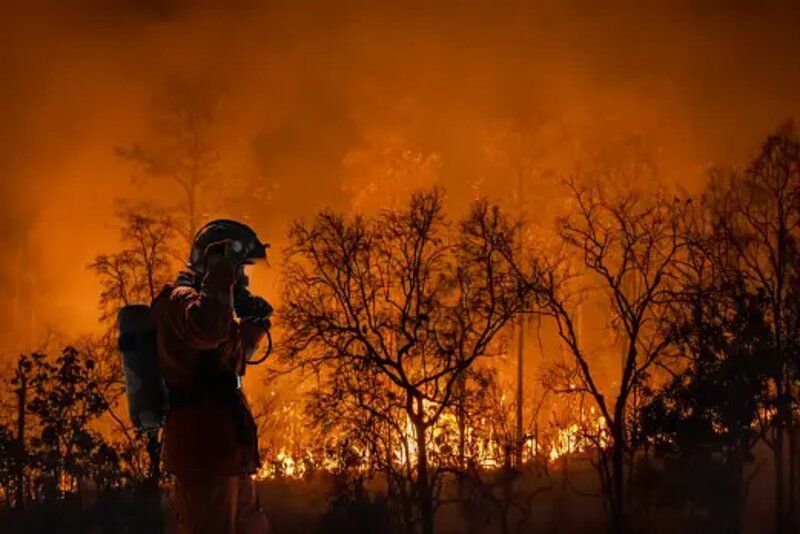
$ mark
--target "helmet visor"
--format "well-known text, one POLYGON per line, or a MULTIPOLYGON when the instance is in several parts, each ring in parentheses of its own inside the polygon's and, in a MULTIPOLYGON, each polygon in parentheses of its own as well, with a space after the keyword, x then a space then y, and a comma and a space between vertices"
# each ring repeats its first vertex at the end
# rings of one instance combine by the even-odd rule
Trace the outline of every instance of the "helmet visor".
POLYGON ((245 263, 254 263, 258 259, 266 259, 266 250, 271 246, 267 243, 262 243, 256 239, 247 243, 243 252, 245 263))

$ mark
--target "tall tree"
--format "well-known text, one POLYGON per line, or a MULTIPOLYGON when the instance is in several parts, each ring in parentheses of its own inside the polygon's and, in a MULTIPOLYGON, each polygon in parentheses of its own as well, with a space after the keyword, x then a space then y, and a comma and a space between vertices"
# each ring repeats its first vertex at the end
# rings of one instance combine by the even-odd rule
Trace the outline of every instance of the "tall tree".
POLYGON ((660 493, 667 493, 670 487, 677 486, 670 498, 678 496, 681 506, 690 501, 710 513, 709 520, 727 532, 740 532, 748 484, 743 475, 745 466, 752 458, 751 451, 769 425, 763 418, 770 405, 768 379, 774 363, 771 359, 771 333, 766 321, 767 301, 745 283, 742 272, 734 266, 731 244, 715 231, 714 211, 717 192, 713 184, 702 205, 693 209, 687 226, 688 250, 683 259, 672 317, 675 351, 684 364, 664 386, 646 395, 637 439, 656 448, 669 466, 659 486, 660 493))
POLYGON ((719 175, 718 197, 714 203, 716 230, 731 246, 730 264, 741 272, 751 291, 762 294, 768 303, 766 319, 773 335, 772 348, 775 364, 771 379, 774 389, 774 405, 775 411, 769 443, 773 451, 775 478, 775 532, 786 532, 789 528, 789 516, 794 509, 796 444, 791 431, 797 395, 791 379, 799 363, 792 358, 789 348, 799 335, 791 304, 792 280, 797 274, 800 257, 798 253, 798 238, 800 231, 800 144, 795 127, 789 122, 767 138, 758 154, 744 171, 719 175), (787 431, 790 439, 789 468, 785 467, 787 431))
POLYGON ((683 203, 669 201, 660 196, 646 197, 630 191, 611 192, 608 185, 593 181, 586 184, 574 180, 567 183, 575 201, 574 214, 559 220, 559 235, 566 246, 565 255, 543 257, 540 250, 532 261, 531 284, 543 292, 546 312, 554 321, 560 338, 567 348, 574 366, 567 366, 572 384, 567 384, 565 391, 590 395, 602 416, 611 443, 607 450, 601 450, 599 468, 610 521, 609 530, 622 533, 627 527, 626 455, 630 450, 630 432, 629 423, 635 393, 647 380, 654 366, 661 364, 671 341, 669 311, 680 258, 686 247, 681 228, 683 203), (579 337, 577 322, 577 306, 587 295, 604 298, 611 317, 609 337, 618 335, 622 345, 621 370, 610 387, 602 383, 601 374, 609 366, 593 356, 586 340, 579 337))
POLYGON ((129 147, 120 147, 115 150, 120 157, 135 164, 151 179, 165 180, 177 186, 179 200, 173 205, 181 215, 176 217, 178 230, 187 243, 191 244, 203 216, 202 188, 219 177, 220 157, 213 138, 214 114, 218 100, 218 92, 207 84, 197 83, 175 83, 169 86, 162 101, 158 103, 153 138, 145 143, 136 143, 129 147))
MULTIPOLYGON (((124 392, 124 383, 117 345, 117 332, 114 320, 119 309, 130 304, 143 303, 150 304, 172 274, 175 227, 172 219, 159 210, 146 206, 140 210, 128 209, 117 214, 121 220, 120 236, 124 247, 116 253, 98 255, 88 267, 94 272, 100 281, 102 289, 99 299, 101 321, 107 324, 106 332, 98 339, 86 340, 83 344, 83 351, 98 356, 98 367, 104 371, 103 391, 109 415, 132 449, 136 449, 144 438, 132 436, 132 429, 115 412, 124 392)), ((156 432, 147 436, 147 450, 150 466, 150 480, 154 485, 159 477, 159 442, 156 432)))
POLYGON ((392 430, 402 437, 405 458, 411 459, 407 475, 423 533, 433 533, 437 472, 430 459, 433 429, 456 400, 456 384, 477 360, 490 354, 504 327, 529 305, 530 288, 518 278, 508 258, 512 256, 519 229, 495 207, 480 201, 455 229, 444 217, 442 191, 415 193, 407 208, 388 210, 368 220, 358 215, 350 220, 332 213, 320 213, 312 223, 296 222, 289 233, 290 246, 286 268, 281 323, 286 331, 281 343, 283 358, 318 369, 325 378, 325 386, 317 393, 328 403, 361 415, 351 421, 358 429, 368 425, 382 426, 376 434, 390 439, 392 430))

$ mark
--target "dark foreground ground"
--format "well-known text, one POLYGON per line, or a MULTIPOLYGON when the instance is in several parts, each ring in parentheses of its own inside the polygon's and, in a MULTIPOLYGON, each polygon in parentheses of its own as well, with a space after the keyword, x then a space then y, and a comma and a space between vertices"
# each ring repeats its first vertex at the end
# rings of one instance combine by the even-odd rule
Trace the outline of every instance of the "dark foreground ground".
MULTIPOLYGON (((567 464, 553 465, 547 474, 528 472, 515 480, 511 493, 504 494, 497 475, 484 477, 485 481, 495 483, 494 490, 467 505, 447 504, 437 512, 436 534, 490 534, 519 533, 586 534, 606 532, 606 522, 595 471, 587 461, 572 460, 567 464), (506 512, 505 530, 502 524, 502 499, 495 499, 504 495, 514 503, 506 512)), ((670 534, 681 533, 721 534, 734 531, 726 521, 733 517, 741 519, 740 532, 747 534, 771 532, 773 471, 766 450, 757 447, 755 460, 745 469, 744 478, 750 480, 744 510, 730 510, 714 493, 717 486, 713 477, 690 468, 685 473, 661 466, 662 478, 650 484, 650 498, 643 499, 641 481, 632 500, 651 502, 643 509, 639 505, 632 531, 636 533, 670 534), (690 486, 705 502, 689 499, 680 490, 690 486), (709 507, 708 502, 722 502, 722 507, 709 507)), ((398 532, 387 522, 385 507, 379 499, 362 502, 334 497, 336 487, 331 477, 319 477, 308 480, 267 481, 259 484, 260 495, 276 534, 287 533, 351 534, 381 532, 398 532)))
MULTIPOLYGON (((570 534, 606 533, 606 526, 602 500, 595 493, 593 482, 588 474, 572 473, 566 481, 559 473, 552 473, 552 489, 532 496, 530 512, 520 525, 521 516, 517 509, 508 510, 506 530, 501 523, 501 513, 497 507, 484 501, 481 505, 464 506, 452 504, 443 507, 437 514, 436 534, 504 534, 504 532, 570 534)), ((330 481, 319 480, 304 484, 298 481, 272 482, 261 484, 260 488, 262 501, 267 509, 275 533, 319 533, 398 532, 379 520, 381 514, 356 506, 343 510, 341 506, 331 506, 328 498, 331 486, 330 481)), ((721 521, 710 511, 700 506, 686 504, 680 507, 666 506, 654 506, 645 513, 640 513, 633 526, 633 533, 672 534, 680 533, 719 534, 732 532, 729 525, 721 521)), ((748 534, 770 533, 772 516, 769 479, 764 476, 755 480, 751 487, 747 507, 741 515, 741 532, 748 534)), ((541 480, 526 480, 519 484, 531 490, 541 486, 541 480)), ((522 501, 534 492, 521 489, 516 502, 522 501)))
MULTIPOLYGON (((575 463, 564 477, 563 466, 554 466, 547 477, 529 472, 516 479, 511 492, 503 494, 502 484, 466 506, 458 503, 445 505, 437 513, 437 534, 489 534, 509 532, 563 534, 605 532, 603 509, 594 473, 586 464, 575 463), (502 525, 503 503, 510 499, 515 504, 505 512, 506 526, 502 525)), ((385 501, 379 498, 358 499, 347 493, 337 492, 334 478, 322 475, 302 480, 275 480, 257 483, 260 495, 276 534, 289 533, 315 534, 402 533, 401 529, 392 526, 385 501)), ((30 508, 24 515, 0 508, 0 533, 129 533, 174 532, 170 491, 166 488, 161 495, 161 510, 144 496, 131 493, 111 495, 90 504, 68 501, 55 506, 30 508)), ((676 532, 711 534, 731 531, 711 509, 685 500, 678 504, 654 504, 639 512, 633 532, 671 534, 676 532)), ((746 508, 741 515, 741 531, 747 534, 771 531, 771 477, 769 468, 763 466, 751 484, 746 508)), ((487 475, 486 481, 499 481, 487 475)), ((733 510, 722 510, 730 515, 733 510)))

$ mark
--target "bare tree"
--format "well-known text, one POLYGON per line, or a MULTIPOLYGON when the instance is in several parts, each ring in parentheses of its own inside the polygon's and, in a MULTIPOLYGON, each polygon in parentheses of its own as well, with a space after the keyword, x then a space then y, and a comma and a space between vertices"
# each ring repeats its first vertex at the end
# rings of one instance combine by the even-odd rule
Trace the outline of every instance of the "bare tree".
MULTIPOLYGON (((296 222, 290 231, 281 322, 285 329, 281 351, 285 359, 320 371, 325 381, 320 391, 333 406, 348 406, 354 416, 352 423, 358 430, 373 424, 374 435, 389 441, 395 435, 400 436, 411 462, 405 476, 412 482, 413 501, 424 533, 433 533, 437 472, 430 462, 432 430, 455 402, 457 381, 478 359, 490 354, 505 326, 529 304, 530 288, 518 278, 509 260, 520 228, 487 202, 476 203, 468 217, 455 228, 445 220, 441 191, 415 193, 407 209, 386 211, 370 220, 357 216, 350 220, 328 212, 318 215, 312 223, 296 222)), ((390 443, 382 453, 390 455, 390 443)))
POLYGON ((581 184, 574 180, 567 182, 576 204, 573 215, 559 220, 559 234, 567 248, 564 255, 534 257, 531 282, 544 296, 544 305, 572 359, 574 383, 565 385, 562 392, 587 394, 592 398, 603 418, 611 445, 601 452, 598 464, 612 531, 619 532, 626 530, 627 501, 625 467, 630 435, 628 424, 637 389, 646 382, 654 367, 661 365, 671 341, 669 311, 680 258, 686 246, 681 227, 683 204, 666 200, 660 196, 645 198, 633 192, 612 193, 600 183, 581 184), (610 387, 602 385, 599 375, 608 365, 593 356, 585 339, 579 338, 576 318, 578 303, 588 296, 603 296, 611 317, 610 334, 619 336, 622 344, 621 370, 610 387))
MULTIPOLYGON (((122 223, 120 234, 124 248, 116 253, 98 255, 88 267, 99 277, 102 288, 99 299, 101 321, 107 324, 107 330, 97 338, 83 340, 81 344, 83 351, 96 357, 99 369, 103 371, 101 384, 106 404, 106 411, 117 429, 122 433, 131 451, 131 463, 134 468, 138 468, 135 452, 144 441, 143 436, 133 436, 133 429, 116 413, 124 392, 124 384, 117 342, 116 326, 114 320, 119 309, 130 304, 151 303, 172 273, 172 252, 175 230, 172 219, 156 209, 145 206, 141 211, 125 210, 118 214, 122 223)), ((152 432, 147 438, 147 450, 150 462, 151 482, 156 483, 159 476, 159 447, 158 436, 152 432)))
POLYGON ((136 303, 148 303, 153 300, 171 275, 173 238, 175 234, 175 228, 172 219, 161 212, 151 208, 140 210, 124 210, 117 215, 121 221, 120 236, 125 248, 115 253, 98 255, 88 267, 97 275, 102 285, 99 303, 101 308, 100 319, 104 322, 115 317, 118 310, 123 306, 136 303))
POLYGON ((107 396, 111 416, 123 432, 127 432, 127 426, 113 413, 113 407, 124 392, 124 382, 120 365, 115 320, 117 313, 122 306, 139 303, 150 303, 169 279, 172 269, 172 250, 175 232, 172 220, 162 212, 149 206, 124 209, 117 214, 121 223, 120 238, 124 248, 115 253, 98 255, 88 267, 99 279, 102 289, 99 297, 100 319, 107 327, 102 334, 81 339, 77 348, 93 357, 106 378, 103 390, 107 396))
POLYGON ((772 435, 769 443, 773 451, 775 474, 775 531, 784 533, 788 528, 789 517, 794 509, 796 444, 791 431, 797 394, 792 385, 792 375, 798 363, 787 348, 798 336, 798 325, 791 306, 792 280, 798 273, 798 238, 800 234, 800 146, 794 126, 790 123, 766 139, 760 152, 743 172, 717 173, 718 194, 713 205, 716 231, 730 247, 727 265, 741 273, 749 287, 763 296, 768 301, 767 321, 772 331, 775 366, 773 376, 775 417, 772 422, 772 435), (787 431, 790 439, 789 469, 785 469, 787 431))
POLYGON ((201 188, 218 177, 220 158, 212 136, 212 127, 214 123, 214 113, 218 99, 217 91, 205 84, 175 83, 168 87, 163 102, 159 103, 153 139, 147 143, 135 144, 129 147, 117 147, 116 152, 121 158, 133 162, 150 178, 169 181, 178 186, 180 201, 175 204, 180 214, 178 228, 181 236, 190 244, 200 224, 203 208, 201 197, 201 188))
MULTIPOLYGON (((771 336, 765 320, 766 301, 747 284, 741 270, 737 268, 730 242, 716 231, 717 201, 721 192, 713 181, 700 204, 687 211, 687 253, 683 257, 672 317, 674 337, 673 349, 682 362, 674 368, 674 375, 663 385, 646 393, 634 437, 645 454, 652 446, 667 467, 663 471, 651 470, 640 473, 642 501, 646 504, 656 500, 648 498, 651 493, 670 496, 668 500, 711 513, 710 520, 725 531, 740 532, 749 478, 744 477, 745 464, 753 461, 752 449, 770 427, 763 415, 768 413, 771 400, 769 389, 771 336)), ((766 460, 752 472, 757 473, 766 460)))

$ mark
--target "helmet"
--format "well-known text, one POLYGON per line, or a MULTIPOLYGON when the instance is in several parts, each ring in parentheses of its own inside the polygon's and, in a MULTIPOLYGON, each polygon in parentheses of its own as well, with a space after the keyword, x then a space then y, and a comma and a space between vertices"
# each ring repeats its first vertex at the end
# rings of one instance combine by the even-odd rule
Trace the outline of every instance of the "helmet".
POLYGON ((260 242, 255 232, 249 226, 232 220, 220 219, 209 222, 200 229, 195 236, 187 265, 193 271, 200 272, 204 270, 203 262, 206 250, 210 245, 221 242, 230 242, 234 263, 252 263, 257 259, 266 259, 266 251, 270 244, 260 242))

